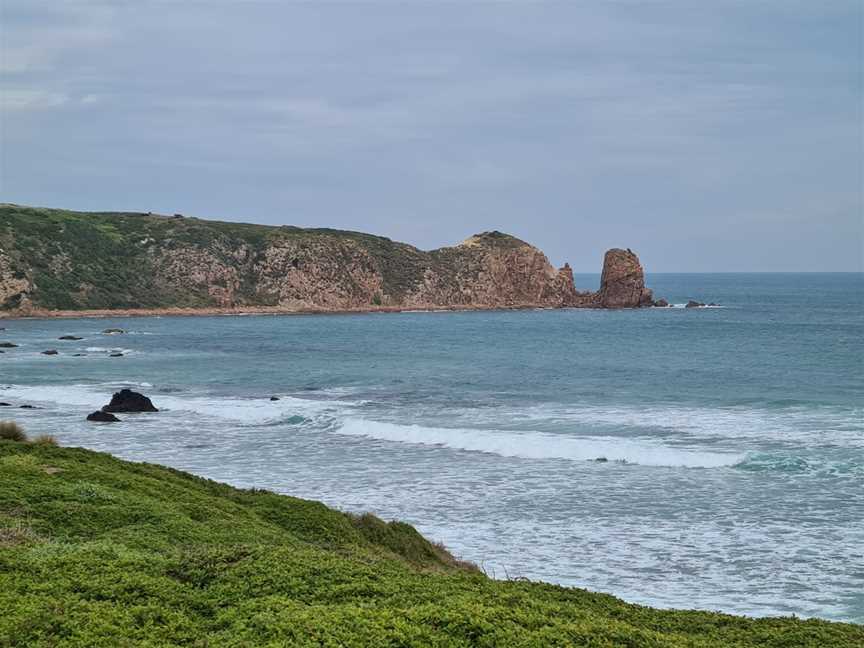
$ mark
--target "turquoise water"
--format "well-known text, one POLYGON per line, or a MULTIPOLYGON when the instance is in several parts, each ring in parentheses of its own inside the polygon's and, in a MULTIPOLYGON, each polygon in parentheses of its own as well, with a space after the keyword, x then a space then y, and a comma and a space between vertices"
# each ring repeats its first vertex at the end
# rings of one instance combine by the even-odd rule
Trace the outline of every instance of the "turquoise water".
MULTIPOLYGON (((339 508, 406 520, 498 577, 526 577, 610 592, 631 601, 666 607, 696 607, 756 615, 791 614, 864 622, 864 279, 861 274, 728 275, 658 275, 648 278, 657 295, 680 303, 690 298, 721 303, 721 308, 692 310, 472 312, 270 317, 134 318, 8 321, 0 338, 22 345, 0 356, 0 400, 12 403, 0 416, 18 418, 31 433, 54 433, 63 445, 81 445, 132 459, 158 462, 245 487, 255 486, 320 500, 339 508), (107 402, 116 387, 138 385, 163 412, 127 416, 121 425, 88 424, 83 416, 107 402), (117 325, 130 333, 108 337, 100 332, 117 325), (82 341, 58 342, 63 333, 83 336, 82 341), (48 347, 60 350, 58 357, 38 354, 48 347), (39 405, 39 410, 17 410, 24 403, 39 405), (127 355, 108 357, 115 347, 127 355)), ((580 289, 597 285, 597 276, 576 276, 580 289)))

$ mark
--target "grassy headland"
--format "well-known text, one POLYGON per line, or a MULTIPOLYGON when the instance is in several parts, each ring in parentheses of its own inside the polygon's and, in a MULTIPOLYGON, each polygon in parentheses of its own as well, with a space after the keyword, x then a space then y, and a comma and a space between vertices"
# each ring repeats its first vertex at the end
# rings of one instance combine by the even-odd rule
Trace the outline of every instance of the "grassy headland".
POLYGON ((124 461, 83 449, 0 439, 0 646, 541 646, 820 647, 864 646, 864 626, 790 618, 751 619, 701 611, 664 611, 625 603, 611 596, 533 582, 491 580, 422 537, 410 525, 341 513, 318 503, 256 490, 241 490, 165 467, 124 461))
POLYGON ((484 232, 457 246, 427 252, 387 238, 351 231, 224 222, 135 212, 83 212, 0 204, 0 314, 52 316, 56 313, 131 310, 154 311, 176 309, 203 312, 315 312, 444 308, 559 307, 577 298, 569 270, 560 279, 543 253, 523 241, 499 232, 484 232))

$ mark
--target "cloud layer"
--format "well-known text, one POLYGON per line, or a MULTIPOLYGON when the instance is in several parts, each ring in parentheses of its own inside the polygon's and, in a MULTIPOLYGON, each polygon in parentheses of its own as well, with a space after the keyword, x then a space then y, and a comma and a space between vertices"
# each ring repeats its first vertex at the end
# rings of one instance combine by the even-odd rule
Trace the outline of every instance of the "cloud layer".
POLYGON ((428 248, 456 242, 479 230, 504 229, 543 247, 557 264, 567 260, 579 271, 597 271, 604 248, 625 245, 638 250, 650 271, 792 270, 862 270, 862 142, 861 7, 858 2, 726 1, 710 3, 611 0, 580 3, 401 3, 161 2, 4 0, 0 65, 0 200, 51 206, 154 211, 258 222, 339 227, 372 231, 428 248))

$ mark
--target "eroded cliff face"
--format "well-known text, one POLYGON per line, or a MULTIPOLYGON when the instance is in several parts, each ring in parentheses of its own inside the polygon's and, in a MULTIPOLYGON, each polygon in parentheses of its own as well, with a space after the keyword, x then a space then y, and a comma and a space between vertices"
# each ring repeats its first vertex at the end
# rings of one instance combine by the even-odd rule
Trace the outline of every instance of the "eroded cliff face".
POLYGON ((0 305, 4 310, 205 307, 237 308, 262 306, 294 310, 346 310, 382 308, 461 308, 583 307, 618 308, 651 305, 651 291, 645 288, 641 265, 633 252, 611 249, 605 257, 601 290, 595 293, 577 291, 569 264, 556 270, 538 248, 498 231, 474 235, 457 246, 425 252, 408 245, 360 233, 214 222, 139 214, 86 214, 0 205, 0 305))
POLYGON ((15 269, 13 262, 4 250, 0 247, 0 308, 28 308, 30 304, 30 294, 32 290, 32 284, 25 272, 15 269))

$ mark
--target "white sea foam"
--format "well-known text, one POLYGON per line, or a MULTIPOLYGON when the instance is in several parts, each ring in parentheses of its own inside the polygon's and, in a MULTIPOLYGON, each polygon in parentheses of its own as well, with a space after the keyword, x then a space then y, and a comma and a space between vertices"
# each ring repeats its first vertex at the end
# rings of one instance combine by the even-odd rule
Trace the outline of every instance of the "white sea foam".
MULTIPOLYGON (((148 394, 160 410, 190 412, 198 415, 254 424, 271 422, 298 415, 307 417, 335 412, 334 406, 346 404, 326 401, 315 401, 282 396, 279 401, 270 401, 269 397, 255 398, 220 397, 189 394, 177 395, 151 393, 148 394)), ((3 398, 42 404, 54 404, 84 408, 95 408, 107 402, 113 392, 122 387, 153 388, 149 382, 115 381, 98 385, 42 385, 28 386, 12 385, 0 386, 0 392, 3 398)))
POLYGON ((864 408, 815 407, 802 405, 771 409, 747 406, 733 407, 690 407, 675 405, 662 405, 638 407, 612 406, 608 407, 596 406, 573 407, 553 404, 544 404, 509 412, 476 410, 462 411, 467 419, 482 420, 489 417, 493 419, 532 422, 551 422, 557 427, 564 425, 595 428, 600 427, 641 429, 644 435, 652 429, 668 430, 694 438, 739 440, 745 439, 809 445, 816 441, 847 447, 864 447, 864 408))
POLYGON ((592 436, 578 437, 532 431, 519 432, 496 430, 427 427, 418 425, 403 425, 359 419, 348 419, 334 432, 395 442, 447 447, 462 450, 492 453, 500 456, 533 459, 557 458, 576 461, 592 460, 601 457, 611 461, 619 461, 649 466, 712 468, 735 465, 745 458, 740 454, 711 452, 675 448, 655 443, 592 436))
POLYGON ((99 406, 98 399, 94 402, 96 395, 91 387, 83 385, 35 385, 31 386, 9 385, 0 386, 0 394, 7 399, 13 399, 44 404, 52 403, 78 407, 99 406))
POLYGON ((135 350, 126 348, 118 347, 109 347, 93 346, 85 347, 85 351, 89 353, 122 353, 125 355, 135 353, 135 350))

